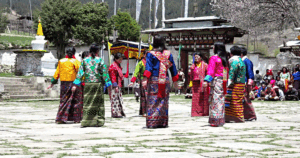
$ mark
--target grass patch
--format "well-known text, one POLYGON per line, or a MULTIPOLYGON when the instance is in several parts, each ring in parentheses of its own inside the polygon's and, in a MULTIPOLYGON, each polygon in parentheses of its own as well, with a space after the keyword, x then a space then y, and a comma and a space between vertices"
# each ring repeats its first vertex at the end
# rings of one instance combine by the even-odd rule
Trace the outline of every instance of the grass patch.
POLYGON ((66 144, 65 144, 64 148, 70 148, 74 145, 77 145, 73 143, 68 143, 66 144))
POLYGON ((11 36, 2 36, 4 35, 0 36, 0 43, 4 45, 7 49, 10 42, 11 43, 13 47, 20 46, 22 47, 31 46, 31 41, 35 39, 34 37, 27 37, 11 36))

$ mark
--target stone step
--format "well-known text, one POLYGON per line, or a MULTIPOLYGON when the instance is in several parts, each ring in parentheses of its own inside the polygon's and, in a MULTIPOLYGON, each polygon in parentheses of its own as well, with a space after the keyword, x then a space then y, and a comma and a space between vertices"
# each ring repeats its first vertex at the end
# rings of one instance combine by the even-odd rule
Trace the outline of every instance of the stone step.
POLYGON ((23 82, 11 81, 1 81, 1 78, 0 80, 0 84, 9 85, 9 84, 18 85, 24 85, 29 84, 27 82, 23 82))
POLYGON ((0 77, 0 81, 9 81, 20 82, 24 81, 25 82, 29 80, 28 78, 20 78, 6 77, 0 77))
POLYGON ((40 94, 38 95, 10 95, 10 99, 31 99, 44 98, 45 96, 45 94, 40 94))
POLYGON ((26 84, 22 85, 16 84, 6 84, 5 83, 4 88, 9 88, 7 89, 12 88, 32 88, 35 86, 32 84, 26 84))
POLYGON ((14 91, 26 92, 30 91, 34 91, 38 90, 33 87, 25 86, 27 87, 5 87, 4 90, 5 91, 9 92, 14 91))
POLYGON ((33 95, 44 94, 40 91, 9 91, 9 94, 12 95, 29 95, 27 94, 33 95))

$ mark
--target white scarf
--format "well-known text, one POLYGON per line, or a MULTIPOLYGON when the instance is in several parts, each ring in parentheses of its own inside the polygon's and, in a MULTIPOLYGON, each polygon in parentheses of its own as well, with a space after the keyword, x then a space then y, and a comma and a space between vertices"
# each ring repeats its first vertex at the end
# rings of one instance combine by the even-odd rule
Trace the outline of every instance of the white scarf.
POLYGON ((245 59, 248 59, 247 55, 246 57, 245 55, 242 59, 243 62, 245 59))

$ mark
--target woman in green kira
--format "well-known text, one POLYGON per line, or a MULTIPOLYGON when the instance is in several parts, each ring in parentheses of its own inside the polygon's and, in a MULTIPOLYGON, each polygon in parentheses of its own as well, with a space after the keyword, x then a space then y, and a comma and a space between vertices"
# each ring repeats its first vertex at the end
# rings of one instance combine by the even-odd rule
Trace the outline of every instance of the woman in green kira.
POLYGON ((104 98, 103 91, 104 87, 111 87, 111 82, 108 74, 106 65, 104 64, 104 60, 98 56, 100 48, 98 45, 94 44, 90 48, 90 55, 83 60, 80 67, 74 82, 75 86, 73 86, 72 91, 75 91, 78 87, 83 81, 85 84, 84 92, 83 107, 83 119, 81 122, 81 127, 100 127, 104 125, 105 121, 105 113, 104 98))

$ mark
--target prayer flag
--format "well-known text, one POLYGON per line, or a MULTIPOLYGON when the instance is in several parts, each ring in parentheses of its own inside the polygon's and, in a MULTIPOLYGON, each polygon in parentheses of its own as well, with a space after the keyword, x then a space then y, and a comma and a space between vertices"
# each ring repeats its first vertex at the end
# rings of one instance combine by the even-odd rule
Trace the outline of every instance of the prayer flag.
POLYGON ((141 12, 141 8, 142 0, 136 0, 136 20, 138 24, 139 20, 140 14, 141 12))
POLYGON ((185 0, 185 10, 184 17, 188 17, 188 8, 189 0, 185 0))
POLYGON ((157 12, 159 4, 159 0, 156 0, 155 7, 156 5, 155 10, 155 27, 154 30, 157 26, 158 22, 157 16, 157 12))

